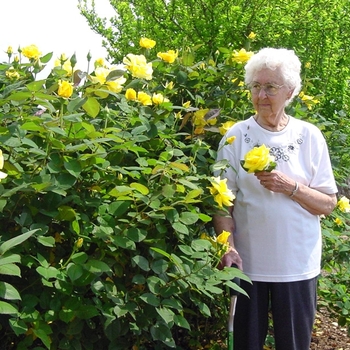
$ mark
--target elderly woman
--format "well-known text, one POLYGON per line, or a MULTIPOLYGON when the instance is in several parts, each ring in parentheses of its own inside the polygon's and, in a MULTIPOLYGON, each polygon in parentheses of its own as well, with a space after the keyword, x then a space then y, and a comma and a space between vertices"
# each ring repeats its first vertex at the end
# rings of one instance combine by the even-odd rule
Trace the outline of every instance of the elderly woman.
POLYGON ((299 92, 301 87, 300 69, 301 65, 299 60, 292 50, 266 48, 261 50, 248 61, 245 68, 245 81, 250 89, 252 101, 256 114, 244 121, 236 123, 225 135, 219 147, 218 160, 227 159, 231 167, 221 174, 236 197, 234 204, 230 209, 230 216, 216 215, 213 219, 216 232, 220 234, 224 230, 231 232, 229 239, 231 251, 225 255, 222 262, 224 266, 238 265, 251 280, 252 284, 242 281, 242 286, 250 297, 242 295, 238 297, 235 321, 235 350, 262 350, 268 330, 268 314, 271 310, 274 326, 275 345, 277 350, 309 350, 316 307, 317 276, 320 272, 321 250, 321 238, 320 215, 330 214, 335 206, 337 189, 332 170, 327 146, 324 138, 316 126, 288 115, 284 109, 299 92), (250 150, 265 144, 277 165, 275 170, 249 173, 239 164, 250 150), (232 144, 227 144, 226 139, 232 136, 237 137, 232 144))

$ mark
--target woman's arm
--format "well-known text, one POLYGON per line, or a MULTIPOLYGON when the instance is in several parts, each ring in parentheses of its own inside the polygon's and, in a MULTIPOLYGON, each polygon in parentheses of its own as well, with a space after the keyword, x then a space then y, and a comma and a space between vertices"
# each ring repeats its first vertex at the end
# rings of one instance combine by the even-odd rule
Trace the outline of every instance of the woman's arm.
POLYGON ((326 194, 297 182, 280 171, 273 170, 272 172, 260 172, 255 174, 261 185, 271 191, 285 194, 298 203, 306 210, 315 215, 329 215, 333 210, 337 203, 337 199, 336 194, 326 194))

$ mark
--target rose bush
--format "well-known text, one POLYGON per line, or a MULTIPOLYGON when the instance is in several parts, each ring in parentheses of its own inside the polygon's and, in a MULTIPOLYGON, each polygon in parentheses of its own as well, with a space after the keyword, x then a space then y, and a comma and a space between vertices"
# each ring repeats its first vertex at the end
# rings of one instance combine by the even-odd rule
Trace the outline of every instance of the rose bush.
MULTIPOLYGON (((212 177, 213 170, 225 169, 225 162, 215 163, 216 146, 231 124, 253 113, 248 91, 242 82, 244 62, 252 54, 238 51, 222 48, 212 57, 200 62, 195 62, 195 51, 170 50, 165 54, 152 54, 153 43, 144 39, 140 48, 146 50, 143 55, 125 54, 124 68, 109 66, 102 59, 95 62, 93 71, 77 69, 75 57, 61 56, 47 78, 38 80, 37 76, 52 58, 52 53, 42 56, 38 48, 25 48, 16 54, 8 49, 9 61, 0 65, 0 143, 3 157, 2 178, 0 184, 0 275, 0 322, 3 336, 1 344, 18 349, 132 349, 200 348, 203 330, 197 321, 201 317, 216 317, 218 330, 225 333, 227 300, 225 292, 227 287, 238 288, 231 281, 234 277, 247 278, 237 270, 229 268, 219 271, 216 266, 223 251, 223 242, 215 237, 211 225, 211 214, 218 209, 223 210, 232 202, 233 196, 222 181, 212 177)), ((297 115, 307 115, 308 107, 299 97, 293 106, 297 115)))

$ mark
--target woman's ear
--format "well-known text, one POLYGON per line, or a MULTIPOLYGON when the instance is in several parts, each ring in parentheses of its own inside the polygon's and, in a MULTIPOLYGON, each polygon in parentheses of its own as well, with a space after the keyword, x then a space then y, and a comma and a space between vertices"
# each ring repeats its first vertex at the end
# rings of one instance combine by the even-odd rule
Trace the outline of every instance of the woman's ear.
POLYGON ((291 98, 293 93, 295 89, 291 89, 291 91, 290 89, 287 96, 289 101, 290 97, 291 98))

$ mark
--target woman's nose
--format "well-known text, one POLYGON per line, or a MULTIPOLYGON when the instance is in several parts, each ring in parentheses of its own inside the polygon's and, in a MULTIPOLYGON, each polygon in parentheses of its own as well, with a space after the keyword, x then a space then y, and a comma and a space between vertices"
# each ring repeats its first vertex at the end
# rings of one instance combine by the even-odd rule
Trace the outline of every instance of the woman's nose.
POLYGON ((263 98, 267 97, 267 95, 264 89, 262 88, 261 88, 258 95, 260 97, 258 98, 263 98))

